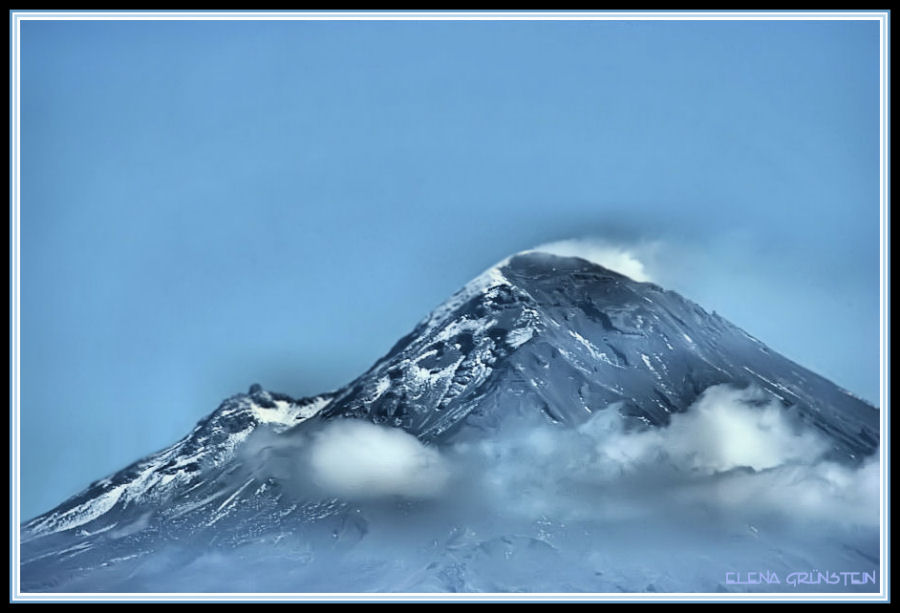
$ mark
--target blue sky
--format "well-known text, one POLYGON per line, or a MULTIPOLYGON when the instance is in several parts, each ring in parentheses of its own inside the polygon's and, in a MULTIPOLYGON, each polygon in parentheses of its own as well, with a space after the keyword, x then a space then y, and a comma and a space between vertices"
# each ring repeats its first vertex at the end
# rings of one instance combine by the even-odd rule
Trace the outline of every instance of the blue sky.
POLYGON ((298 396, 333 390, 361 373, 431 309, 469 279, 510 253, 566 238, 598 239, 643 257, 654 279, 724 316, 786 355, 874 403, 878 396, 878 23, 866 22, 25 22, 21 31, 21 358, 22 516, 31 518, 95 480, 181 437, 224 398, 255 383, 298 396))

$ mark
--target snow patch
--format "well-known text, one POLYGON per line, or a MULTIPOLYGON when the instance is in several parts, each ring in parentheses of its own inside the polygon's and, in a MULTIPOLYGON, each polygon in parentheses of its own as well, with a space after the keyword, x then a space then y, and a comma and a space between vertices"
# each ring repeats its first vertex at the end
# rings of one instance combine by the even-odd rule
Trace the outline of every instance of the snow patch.
POLYGON ((515 348, 519 347, 531 339, 534 335, 534 329, 530 327, 525 327, 521 328, 517 328, 511 331, 507 334, 506 341, 511 347, 515 348))
POLYGON ((507 264, 511 258, 506 258, 500 262, 482 273, 455 293, 445 302, 433 310, 421 323, 425 329, 425 336, 445 322, 447 318, 461 306, 475 296, 484 293, 493 288, 511 285, 500 269, 507 264))
POLYGON ((274 400, 275 407, 265 407, 252 403, 249 410, 258 423, 270 425, 276 432, 281 432, 298 424, 315 415, 328 404, 329 400, 322 397, 318 397, 310 403, 301 405, 283 400, 274 400))
POLYGON ((34 533, 55 532, 74 528, 87 523, 101 516, 114 507, 125 491, 127 486, 123 484, 109 489, 98 496, 58 514, 54 513, 33 526, 32 529, 34 533))
POLYGON ((389 377, 382 377, 377 380, 375 388, 374 393, 370 401, 375 401, 385 393, 390 387, 390 381, 389 377))

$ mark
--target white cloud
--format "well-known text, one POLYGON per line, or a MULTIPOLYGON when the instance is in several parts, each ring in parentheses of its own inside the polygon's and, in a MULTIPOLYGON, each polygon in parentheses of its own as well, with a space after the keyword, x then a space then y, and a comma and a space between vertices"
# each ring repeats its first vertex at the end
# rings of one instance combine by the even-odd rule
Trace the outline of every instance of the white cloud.
POLYGON ((668 428, 664 429, 666 449, 669 455, 677 459, 681 466, 709 473, 719 472, 742 466, 762 470, 794 462, 814 462, 827 450, 828 445, 818 433, 791 424, 783 407, 773 398, 758 388, 735 389, 727 385, 709 387, 686 413, 674 415, 668 428))
POLYGON ((638 518, 664 521, 668 516, 695 517, 701 508, 714 511, 737 527, 770 516, 835 525, 877 526, 879 488, 877 456, 857 468, 825 459, 830 446, 825 436, 801 421, 765 390, 719 385, 708 388, 684 413, 673 414, 669 426, 635 430, 627 428, 616 403, 596 412, 580 427, 569 429, 541 423, 510 421, 486 437, 461 441, 440 449, 426 445, 402 429, 378 426, 363 420, 336 420, 306 434, 286 436, 271 434, 253 439, 247 463, 260 479, 275 477, 291 496, 308 498, 310 490, 358 502, 393 496, 417 499, 441 498, 441 506, 471 505, 492 517, 536 518, 545 514, 591 521, 615 521, 638 518))
POLYGON ((538 246, 534 250, 567 257, 578 257, 595 263, 629 277, 635 281, 644 282, 654 281, 647 269, 646 259, 656 247, 655 245, 643 245, 639 247, 630 247, 614 244, 598 239, 582 239, 570 239, 548 243, 538 246))
POLYGON ((397 495, 416 498, 433 497, 441 492, 449 477, 448 467, 436 450, 423 444, 415 437, 400 429, 383 427, 359 420, 340 420, 328 425, 315 435, 310 450, 310 466, 315 483, 333 495, 355 499, 397 495))
POLYGON ((879 525, 879 464, 877 453, 858 467, 849 467, 838 463, 825 461, 812 464, 783 465, 769 470, 757 472, 736 471, 710 483, 684 489, 682 496, 690 499, 695 503, 706 502, 731 513, 754 514, 777 512, 783 516, 801 520, 826 521, 831 523, 874 527, 879 525))
POLYGON ((720 385, 708 388, 686 412, 673 415, 669 425, 637 431, 627 429, 616 404, 596 412, 590 420, 573 431, 540 427, 507 432, 473 445, 457 445, 458 458, 472 465, 465 473, 477 475, 482 470, 482 497, 494 499, 494 504, 525 515, 558 514, 575 518, 611 521, 640 517, 649 522, 675 515, 695 517, 699 507, 716 510, 736 526, 774 514, 786 520, 823 521, 833 524, 878 526, 878 462, 876 456, 857 468, 823 459, 830 446, 823 435, 800 422, 764 390, 720 385))

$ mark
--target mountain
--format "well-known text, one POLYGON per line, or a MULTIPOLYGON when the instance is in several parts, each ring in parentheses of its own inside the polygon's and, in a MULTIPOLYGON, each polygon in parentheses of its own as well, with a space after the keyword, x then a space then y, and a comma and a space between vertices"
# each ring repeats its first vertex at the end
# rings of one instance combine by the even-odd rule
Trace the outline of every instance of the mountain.
MULTIPOLYGON (((354 557, 389 531, 372 528, 398 516, 413 524, 439 502, 398 496, 374 502, 336 496, 295 475, 297 462, 320 429, 343 420, 358 420, 413 434, 425 448, 442 451, 495 442, 519 427, 578 433, 600 416, 615 412, 625 432, 664 431, 716 385, 759 390, 800 428, 826 442, 821 461, 853 471, 879 448, 878 410, 776 352, 721 317, 651 283, 640 283, 588 261, 537 252, 518 253, 476 278, 431 313, 366 372, 340 390, 300 400, 252 386, 248 393, 230 397, 181 441, 91 485, 82 492, 21 527, 21 582, 24 591, 198 590, 183 577, 214 576, 222 570, 209 560, 235 555, 253 568, 252 560, 283 561, 265 572, 283 575, 280 591, 431 590, 513 589, 507 580, 482 585, 473 578, 489 575, 499 566, 488 560, 516 557, 543 560, 549 541, 525 528, 512 535, 496 526, 496 537, 480 540, 458 515, 439 527, 419 528, 422 542, 441 542, 440 552, 426 555, 417 545, 414 562, 379 561, 378 579, 364 580, 373 570, 354 557), (337 571, 350 559, 362 577, 356 584, 337 571), (384 579, 400 563, 402 581, 384 579)), ((570 577, 547 586, 555 590, 645 589, 642 569, 634 588, 586 571, 583 584, 570 577)), ((518 588, 533 589, 547 578, 523 562, 518 588)), ((271 584, 244 574, 224 586, 251 591, 271 584)), ((872 556, 865 551, 857 559, 868 564, 872 556)), ((572 550, 584 545, 569 535, 572 550)), ((551 556, 562 555, 556 542, 551 556)), ((407 537, 393 533, 392 543, 407 537)))

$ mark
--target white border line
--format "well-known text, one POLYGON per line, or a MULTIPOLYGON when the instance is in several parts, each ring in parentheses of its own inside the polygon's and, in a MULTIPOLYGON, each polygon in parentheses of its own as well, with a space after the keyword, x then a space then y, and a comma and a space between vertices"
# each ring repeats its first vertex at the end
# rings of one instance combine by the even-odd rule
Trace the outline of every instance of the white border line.
POLYGON ((13 130, 12 131, 11 189, 14 201, 12 209, 11 230, 15 233, 11 238, 11 277, 13 284, 11 299, 13 310, 12 316, 11 347, 14 354, 12 363, 11 392, 13 404, 11 426, 15 438, 11 451, 11 470, 14 470, 14 496, 11 502, 12 536, 14 540, 11 547, 12 577, 11 587, 16 595, 20 594, 19 550, 20 536, 19 502, 21 498, 20 491, 20 429, 19 419, 20 397, 20 374, 19 370, 20 352, 20 262, 20 175, 20 80, 20 19, 15 19, 11 33, 11 60, 13 64, 11 73, 13 89, 11 93, 13 130))
POLYGON ((889 11, 825 12, 806 13, 795 11, 739 12, 691 11, 677 12, 401 12, 123 12, 107 11, 59 12, 11 11, 11 155, 11 289, 11 430, 10 469, 14 479, 13 496, 10 502, 11 533, 10 602, 121 602, 125 601, 228 602, 310 601, 315 602, 420 602, 443 601, 480 602, 634 602, 820 602, 890 602, 889 525, 886 521, 889 502, 889 444, 885 444, 889 431, 889 275, 889 211, 887 205, 889 194, 889 11), (879 179, 880 215, 880 339, 881 379, 880 402, 881 432, 880 459, 880 578, 881 592, 877 594, 779 593, 755 594, 677 593, 646 594, 588 593, 469 594, 415 593, 382 594, 338 593, 273 593, 259 594, 237 593, 24 593, 20 591, 19 555, 20 533, 19 509, 20 491, 20 291, 20 78, 21 24, 23 20, 40 21, 55 20, 78 21, 104 20, 127 21, 271 21, 584 21, 795 21, 852 20, 879 21, 879 51, 880 73, 879 96, 880 158, 879 179))

